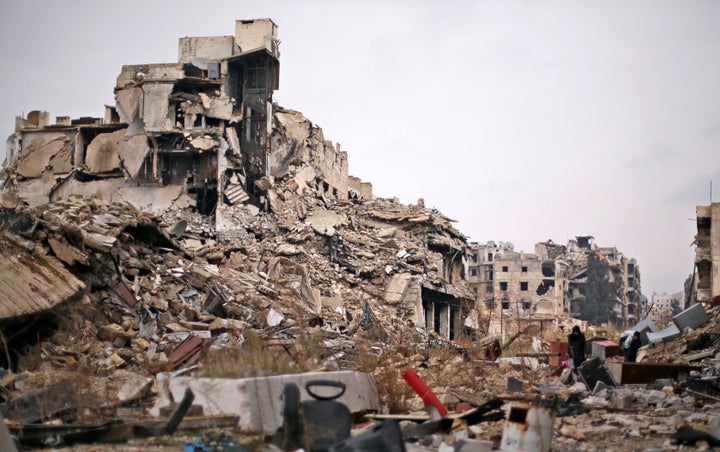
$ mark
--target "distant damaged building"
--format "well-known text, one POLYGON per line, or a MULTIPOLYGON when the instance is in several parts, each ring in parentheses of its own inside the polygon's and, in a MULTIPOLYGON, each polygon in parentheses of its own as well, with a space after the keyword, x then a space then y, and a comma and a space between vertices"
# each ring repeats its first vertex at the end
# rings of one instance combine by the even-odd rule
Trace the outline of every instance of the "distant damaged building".
POLYGON ((481 303, 487 308, 488 316, 486 320, 488 332, 493 335, 507 336, 531 324, 544 328, 556 328, 561 322, 581 319, 588 285, 588 262, 591 253, 603 263, 604 277, 614 288, 606 301, 612 312, 607 313, 608 322, 614 326, 633 324, 640 320, 640 273, 635 259, 628 259, 614 247, 596 247, 593 236, 578 236, 565 246, 549 240, 535 244, 535 253, 516 252, 510 243, 496 243, 491 241, 484 244, 471 244, 468 249, 468 282, 475 295, 476 302, 481 303))

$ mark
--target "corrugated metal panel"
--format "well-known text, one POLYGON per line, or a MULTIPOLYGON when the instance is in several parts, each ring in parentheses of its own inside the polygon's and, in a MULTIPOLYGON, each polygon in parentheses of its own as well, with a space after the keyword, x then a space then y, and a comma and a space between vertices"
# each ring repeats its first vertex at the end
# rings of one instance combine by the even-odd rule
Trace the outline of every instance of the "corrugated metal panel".
POLYGON ((24 249, 16 246, 0 235, 0 320, 14 318, 47 310, 71 298, 84 290, 85 285, 53 258, 49 256, 42 256, 31 253, 24 249))

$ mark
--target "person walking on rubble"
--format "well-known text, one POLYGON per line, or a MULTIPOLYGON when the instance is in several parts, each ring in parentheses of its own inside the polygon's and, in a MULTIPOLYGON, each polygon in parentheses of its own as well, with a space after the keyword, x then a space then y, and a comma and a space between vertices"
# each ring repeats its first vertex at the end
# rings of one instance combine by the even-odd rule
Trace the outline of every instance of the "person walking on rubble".
POLYGON ((623 351, 624 357, 626 362, 636 362, 638 350, 641 345, 640 335, 638 331, 634 331, 631 337, 627 337, 624 342, 623 347, 623 351))
POLYGON ((571 333, 568 337, 568 353, 572 361, 574 369, 577 369, 586 359, 586 339, 584 334, 580 330, 579 326, 575 325, 572 329, 571 333))

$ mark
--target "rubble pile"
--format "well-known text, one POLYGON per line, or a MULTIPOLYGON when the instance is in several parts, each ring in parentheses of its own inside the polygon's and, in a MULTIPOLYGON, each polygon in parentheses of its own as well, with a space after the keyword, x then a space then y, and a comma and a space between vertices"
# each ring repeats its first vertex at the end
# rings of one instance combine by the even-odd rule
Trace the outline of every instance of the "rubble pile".
MULTIPOLYGON (((245 229, 242 239, 224 240, 214 235, 209 218, 183 209, 168 210, 158 217, 129 206, 76 197, 34 208, 21 206, 2 209, 4 251, 21 263, 40 258, 58 268, 44 277, 62 281, 77 281, 61 303, 41 307, 36 314, 52 311, 61 319, 45 331, 8 333, 29 317, 3 318, 5 336, 10 343, 4 363, 14 371, 2 373, 2 399, 16 401, 30 391, 65 387, 68 394, 84 393, 82 406, 108 415, 108 410, 158 392, 157 372, 185 369, 200 376, 211 349, 241 349, 254 340, 280 347, 307 346, 308 331, 315 331, 320 350, 295 370, 371 370, 381 397, 381 412, 404 413, 422 409, 422 403, 400 378, 406 369, 415 367, 449 409, 460 411, 495 399, 553 403, 559 415, 554 449, 585 450, 601 441, 606 447, 622 447, 633 441, 669 446, 678 431, 707 432, 717 421, 711 410, 717 399, 717 360, 712 352, 720 339, 717 323, 718 309, 709 310, 710 321, 676 338, 642 348, 640 358, 654 362, 691 362, 703 365, 693 372, 693 390, 671 381, 660 384, 588 387, 570 374, 551 376, 552 368, 537 358, 502 358, 496 362, 487 359, 484 338, 464 346, 441 340, 435 332, 417 328, 413 292, 421 292, 423 283, 444 283, 442 253, 432 251, 433 244, 444 243, 449 247, 463 238, 440 212, 417 205, 405 206, 391 200, 347 201, 330 200, 307 185, 299 196, 291 175, 266 186, 284 199, 268 212, 247 208, 243 218, 245 229), (67 386, 77 371, 85 373, 85 383, 67 386), (431 341, 447 348, 428 348, 431 341), (398 280, 409 282, 397 291, 398 280), (40 343, 28 340, 40 333, 40 343)), ((468 436, 499 441, 504 427, 503 416, 466 420, 463 427, 427 433, 424 442, 433 450, 451 438, 468 436)), ((61 409, 26 418, 5 406, 4 416, 29 422, 50 418, 61 409)), ((521 355, 524 345, 538 342, 521 337, 510 354, 521 355)), ((238 369, 235 376, 257 375, 265 369, 238 369)), ((32 275, 39 266, 25 268, 32 275)))
MULTIPOLYGON (((244 332, 251 329, 265 340, 296 339, 301 329, 313 326, 320 329, 326 341, 327 357, 335 355, 351 337, 365 337, 374 341, 397 344, 414 331, 417 319, 414 295, 419 298, 421 281, 442 283, 442 254, 430 251, 428 242, 451 244, 464 238, 439 211, 418 206, 405 206, 391 200, 343 201, 325 199, 305 183, 300 197, 296 174, 278 181, 269 178, 266 192, 278 194, 270 212, 263 212, 249 204, 242 209, 245 231, 241 240, 219 240, 214 234, 210 218, 185 209, 168 209, 160 218, 138 210, 127 204, 118 205, 95 198, 71 198, 33 208, 19 206, 2 212, 7 218, 25 218, 26 229, 10 236, 24 254, 60 261, 78 282, 64 300, 81 306, 83 330, 72 347, 79 350, 71 360, 47 356, 47 362, 77 366, 97 372, 101 370, 144 368, 149 362, 178 367, 183 361, 172 359, 172 351, 180 341, 192 335, 220 345, 242 344, 244 332)), ((47 353, 60 350, 43 342, 47 353)), ((17 362, 4 363, 16 368, 17 362)))
MULTIPOLYGON (((636 326, 645 341, 637 363, 621 362, 621 348, 598 330, 588 341, 590 359, 576 370, 564 367, 566 342, 544 342, 536 334, 561 335, 580 322, 555 312, 573 313, 572 306, 538 314, 532 322, 517 321, 502 340, 490 334, 490 313, 468 285, 467 240, 447 216, 419 201, 414 206, 372 196, 372 185, 348 174, 347 154, 301 113, 278 106, 272 99, 279 73, 276 27, 270 19, 236 21, 235 36, 181 37, 178 63, 123 66, 115 88, 117 107, 107 106, 105 119, 57 117, 51 126, 48 112, 34 111, 16 119, 0 200, 0 449, 12 450, 6 425, 28 446, 45 446, 132 441, 141 448, 162 449, 149 439, 188 430, 228 429, 256 445, 272 443, 291 450, 310 440, 298 424, 322 437, 330 424, 337 426, 327 444, 394 438, 391 450, 550 450, 567 450, 672 449, 678 444, 715 446, 720 440, 720 422, 714 414, 720 401, 719 309, 695 305, 674 318, 675 323, 660 331, 645 319, 636 326), (351 415, 383 422, 357 428, 350 439, 351 415), (311 392, 313 385, 338 389, 334 396, 311 392)), ((580 289, 587 281, 592 237, 568 250, 549 241, 542 247, 577 303, 586 299, 580 289)), ((636 319, 628 307, 639 301, 639 276, 633 259, 626 260, 613 248, 599 248, 611 276, 632 268, 623 291, 633 299, 617 299, 616 307, 636 319)), ((555 285, 555 271, 534 257, 539 297, 555 285)), ((198 439, 184 438, 186 449, 216 441, 238 446, 232 435, 207 433, 198 439)), ((507 245, 491 245, 489 256, 524 257, 507 245)))
MULTIPOLYGON (((213 350, 248 349, 255 354, 269 354, 269 347, 287 351, 291 362, 286 371, 363 370, 372 372, 380 398, 380 412, 407 413, 423 409, 423 403, 402 380, 403 371, 412 368, 436 391, 445 407, 458 411, 494 400, 553 403, 560 419, 555 448, 581 449, 597 440, 610 447, 651 438, 660 446, 670 444, 678 426, 705 431, 716 422, 708 410, 717 402, 717 360, 712 352, 720 339, 717 308, 709 311, 710 321, 677 337, 641 349, 641 360, 664 363, 681 362, 704 366, 692 372, 694 390, 671 380, 659 386, 655 384, 591 388, 570 374, 551 376, 554 367, 543 364, 549 345, 522 335, 497 362, 488 353, 489 338, 468 336, 466 341, 447 342, 433 330, 425 331, 416 310, 425 286, 438 287, 458 297, 468 297, 462 284, 448 284, 447 251, 460 247, 464 238, 439 211, 418 205, 403 205, 390 199, 340 200, 327 198, 307 182, 297 183, 303 168, 294 168, 279 181, 267 176, 261 183, 270 202, 268 212, 247 204, 233 211, 243 231, 232 239, 216 236, 211 218, 188 209, 192 200, 157 215, 94 198, 75 197, 33 208, 19 205, 2 209, 4 252, 33 277, 47 279, 62 299, 38 306, 35 313, 3 317, 6 351, 1 396, 6 401, 3 416, 20 423, 47 420, 62 412, 61 408, 28 418, 6 405, 33 391, 64 387, 66 395, 82 399, 83 413, 117 414, 118 407, 163 392, 158 376, 173 369, 201 377, 229 355, 213 358, 213 350), (50 312, 59 318, 36 332, 17 327, 50 312), (53 264, 49 272, 28 263, 34 259, 53 264), (78 370, 85 375, 83 383, 67 384, 78 370), (706 408, 698 412, 696 405, 703 400, 706 408)), ((503 433, 504 416, 490 413, 447 431, 428 431, 424 441, 431 449, 462 435, 499 441, 503 433)), ((269 375, 278 370, 244 356, 226 376, 239 377, 269 375)), ((131 412, 133 417, 148 415, 142 404, 131 412)))

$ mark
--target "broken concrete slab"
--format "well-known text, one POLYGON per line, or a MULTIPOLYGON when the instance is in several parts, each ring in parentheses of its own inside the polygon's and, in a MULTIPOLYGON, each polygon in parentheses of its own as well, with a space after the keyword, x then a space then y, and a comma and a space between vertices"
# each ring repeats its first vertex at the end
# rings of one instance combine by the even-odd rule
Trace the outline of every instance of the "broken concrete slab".
POLYGON ((673 317, 673 321, 682 332, 686 328, 696 329, 709 321, 709 318, 702 304, 703 303, 697 303, 673 317))
POLYGON ((115 95, 119 115, 128 123, 133 123, 138 116, 140 107, 142 100, 142 90, 138 87, 132 87, 117 91, 115 95))
POLYGON ((38 178, 49 167, 53 168, 53 173, 60 173, 69 172, 71 168, 70 163, 71 154, 70 141, 66 135, 62 133, 46 133, 32 141, 32 143, 23 149, 18 162, 16 171, 20 175, 26 178, 38 178))
POLYGON ((33 207, 47 203, 53 186, 57 184, 56 178, 49 172, 44 172, 41 177, 17 182, 17 197, 22 201, 33 207))
MULTIPOLYGON (((394 305, 402 301, 411 290, 409 290, 412 281, 414 277, 409 273, 399 273, 392 276, 385 289, 384 294, 384 299, 389 305, 394 305)), ((420 293, 417 293, 418 297, 419 298, 420 293)), ((416 290, 415 292, 420 292, 416 290)))
POLYGON ((226 96, 216 97, 211 97, 203 93, 199 93, 205 113, 208 117, 227 120, 231 120, 233 109, 233 103, 231 99, 226 96))
POLYGON ((52 250, 57 257, 68 265, 74 265, 76 262, 84 265, 89 265, 89 259, 88 255, 77 248, 64 241, 59 240, 53 237, 48 238, 48 243, 52 250))
POLYGON ((706 358, 715 356, 717 352, 717 349, 713 349, 690 355, 688 355, 684 358, 689 362, 698 361, 706 358))
POLYGON ((120 161, 118 153, 118 143, 123 140, 125 133, 124 128, 111 133, 103 133, 96 136, 87 147, 85 158, 85 164, 90 172, 97 173, 104 173, 113 171, 119 169, 120 161))
POLYGON ((135 187, 125 186, 116 191, 111 198, 112 202, 121 203, 128 202, 139 210, 153 214, 159 214, 171 206, 174 200, 178 198, 184 187, 177 185, 168 185, 163 187, 157 187, 141 186, 135 187))
POLYGON ((46 310, 77 296, 85 289, 85 284, 78 279, 53 257, 29 252, 14 245, 4 237, 0 235, 0 292, 3 296, 3 301, 0 305, 0 319, 12 318, 46 310))
POLYGON ((124 181, 122 177, 112 177, 99 180, 95 180, 83 182, 73 177, 64 180, 54 187, 50 193, 49 198, 51 202, 67 199, 72 196, 78 196, 84 198, 91 198, 110 199, 113 193, 123 185, 124 181))
POLYGON ((147 137, 144 135, 134 135, 126 137, 117 144, 117 151, 120 161, 130 177, 136 179, 150 150, 147 137))
POLYGON ((298 186, 296 193, 299 194, 303 194, 310 184, 314 182, 316 177, 316 173, 315 169, 307 165, 302 166, 302 167, 295 171, 294 179, 298 186))
POLYGON ((646 346, 649 342, 647 338, 647 332, 656 332, 660 330, 655 324, 651 318, 647 317, 629 330, 640 332, 641 344, 646 346))
MULTIPOLYGON (((313 400, 304 387, 307 382, 320 379, 337 381, 345 384, 347 388, 346 392, 338 401, 346 405, 352 413, 379 409, 378 396, 374 382, 369 374, 349 371, 317 372, 239 379, 176 377, 169 380, 168 387, 173 399, 179 400, 187 387, 191 388, 196 395, 195 403, 202 406, 205 415, 226 414, 236 414, 239 418, 238 427, 246 431, 262 431, 268 433, 275 432, 282 423, 282 404, 280 397, 286 383, 296 383, 300 388, 300 401, 313 400)), ((157 411, 162 407, 156 406, 152 411, 157 411)))
POLYGON ((314 212, 305 219, 306 223, 310 225, 317 233, 331 237, 336 234, 335 227, 345 223, 342 217, 337 213, 333 211, 321 209, 314 212))
POLYGON ((174 88, 174 83, 168 83, 158 82, 150 83, 146 83, 142 85, 143 95, 143 102, 142 115, 144 126, 146 132, 165 132, 172 131, 174 127, 173 123, 168 117, 168 110, 169 106, 168 99, 174 88))
POLYGON ((216 140, 208 136, 200 136, 190 140, 190 144, 196 149, 203 150, 209 150, 213 148, 218 144, 216 140))
POLYGON ((681 335, 681 332, 675 324, 671 324, 666 328, 660 331, 656 332, 647 332, 646 335, 648 340, 650 344, 656 344, 662 342, 668 342, 673 340, 681 335))

